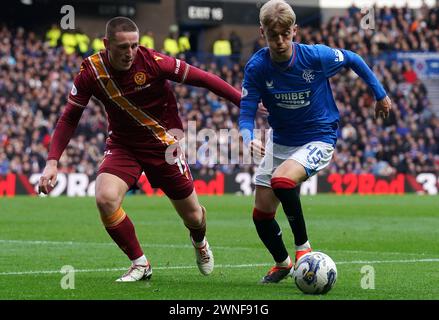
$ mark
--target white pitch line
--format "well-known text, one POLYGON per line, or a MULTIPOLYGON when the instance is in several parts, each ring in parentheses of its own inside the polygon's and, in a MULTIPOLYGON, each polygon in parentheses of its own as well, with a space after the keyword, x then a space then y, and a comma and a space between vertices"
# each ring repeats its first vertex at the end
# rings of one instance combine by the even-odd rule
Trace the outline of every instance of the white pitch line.
MULTIPOLYGON (((7 244, 18 244, 41 245, 57 245, 80 246, 115 246, 115 243, 111 242, 106 243, 96 242, 87 242, 65 241, 57 241, 35 240, 18 240, 0 239, 0 244, 4 243, 7 244)), ((192 248, 192 245, 188 244, 177 245, 171 244, 153 244, 149 243, 147 244, 141 244, 141 246, 148 248, 174 248, 179 249, 188 248, 192 248)), ((216 249, 233 250, 254 250, 254 248, 244 247, 235 247, 219 246, 215 246, 216 249)))
MULTIPOLYGON (((46 274, 58 274, 62 272, 59 270, 42 270, 40 271, 35 271, 13 272, 0 272, 0 276, 5 275, 3 276, 12 275, 23 275, 46 274)), ((127 266, 122 268, 109 268, 87 269, 74 269, 74 272, 86 273, 95 272, 104 272, 123 271, 127 271, 127 266)), ((251 264, 229 265, 216 265, 215 268, 242 268, 264 266, 268 266, 271 264, 264 263, 262 264, 251 264)), ((172 270, 191 269, 198 268, 191 264, 190 266, 177 266, 153 267, 153 270, 172 270)))
POLYGON ((439 262, 439 258, 427 258, 423 259, 416 259, 396 260, 376 260, 368 261, 364 260, 348 261, 341 261, 335 263, 337 264, 373 264, 394 263, 412 263, 433 262, 439 262))
MULTIPOLYGON (((105 242, 88 242, 66 241, 58 241, 36 240, 26 240, 4 239, 0 239, 0 244, 14 244, 37 245, 57 245, 61 246, 65 245, 70 246, 110 246, 114 248, 115 244, 111 242, 103 243, 105 242)), ((419 253, 396 252, 373 251, 359 250, 353 250, 321 249, 321 251, 334 253, 339 252, 345 253, 366 254, 376 254, 391 255, 422 256, 429 255, 428 253, 418 252, 419 253)), ((146 244, 141 244, 142 247, 147 248, 170 248, 179 249, 192 248, 192 245, 188 244, 157 244, 150 243, 146 244)), ((233 246, 235 247, 219 246, 214 246, 213 249, 224 250, 253 250, 264 249, 262 248, 256 248, 233 246)))
MULTIPOLYGON (((435 262, 439 262, 439 258, 429 258, 425 259, 397 260, 375 260, 369 261, 365 260, 363 261, 359 260, 353 261, 336 261, 336 264, 340 265, 343 264, 382 264, 386 263, 390 264, 395 263, 416 263, 435 262)), ((51 274, 58 274, 62 272, 59 270, 42 270, 38 271, 9 272, 0 272, 0 276, 19 275, 28 275, 51 274)), ((241 264, 235 265, 231 264, 217 265, 214 267, 219 268, 245 268, 258 267, 271 266, 271 263, 259 263, 257 264, 241 264)), ((87 269, 76 269, 73 271, 83 273, 102 272, 124 271, 128 268, 124 267, 125 268, 109 268, 87 269)), ((195 269, 196 266, 191 265, 189 266, 163 266, 153 267, 153 270, 162 270, 195 269)))

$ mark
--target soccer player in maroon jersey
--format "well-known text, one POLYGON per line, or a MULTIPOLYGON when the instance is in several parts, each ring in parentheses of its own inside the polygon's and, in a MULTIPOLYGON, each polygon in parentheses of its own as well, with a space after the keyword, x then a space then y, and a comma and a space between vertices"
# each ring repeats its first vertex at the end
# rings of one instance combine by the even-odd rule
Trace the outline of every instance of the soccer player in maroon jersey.
POLYGON ((127 272, 116 281, 127 282, 149 279, 152 274, 152 269, 139 244, 134 227, 121 205, 127 191, 136 183, 142 172, 144 172, 152 186, 161 188, 168 197, 189 230, 191 240, 195 249, 197 264, 201 273, 207 275, 213 271, 214 258, 205 235, 206 231, 205 209, 200 204, 194 189, 192 177, 183 157, 176 158, 175 163, 169 164, 164 157, 168 147, 179 142, 168 130, 173 129, 182 129, 182 124, 178 114, 177 104, 171 85, 168 80, 206 88, 239 106, 241 93, 215 75, 205 72, 182 61, 139 46, 139 32, 135 22, 122 16, 108 20, 104 42, 106 49, 85 59, 75 80, 65 109, 57 124, 52 139, 46 165, 39 182, 39 191, 47 194, 55 184, 57 175, 57 163, 73 134, 92 95, 102 102, 108 115, 109 129, 104 158, 99 167, 96 183, 95 195, 102 222, 110 236, 130 259, 133 263, 127 272))

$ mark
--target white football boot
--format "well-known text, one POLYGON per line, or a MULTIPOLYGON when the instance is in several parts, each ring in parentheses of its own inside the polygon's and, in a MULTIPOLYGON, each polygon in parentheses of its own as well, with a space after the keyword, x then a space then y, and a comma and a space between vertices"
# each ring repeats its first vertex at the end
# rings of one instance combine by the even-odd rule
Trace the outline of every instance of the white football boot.
POLYGON ((131 265, 127 272, 118 279, 117 278, 116 282, 133 282, 143 280, 148 280, 151 278, 152 274, 152 269, 149 263, 146 265, 131 265))
POLYGON ((213 272, 214 266, 214 258, 208 242, 206 238, 205 237, 205 242, 204 246, 200 247, 197 247, 194 242, 192 238, 191 239, 192 243, 195 249, 196 261, 197 264, 200 271, 203 275, 208 275, 213 272))

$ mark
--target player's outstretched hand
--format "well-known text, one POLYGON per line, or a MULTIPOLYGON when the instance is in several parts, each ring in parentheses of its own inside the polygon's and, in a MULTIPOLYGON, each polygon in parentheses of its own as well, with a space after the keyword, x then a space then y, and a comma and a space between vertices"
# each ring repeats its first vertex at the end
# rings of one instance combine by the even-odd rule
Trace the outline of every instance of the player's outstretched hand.
POLYGON ((375 108, 375 118, 377 118, 380 116, 385 119, 386 118, 388 117, 392 107, 392 103, 389 97, 387 96, 381 100, 377 101, 375 108))
POLYGON ((57 161, 55 160, 48 160, 39 181, 38 188, 38 193, 48 194, 54 187, 56 182, 57 176, 57 161))
POLYGON ((258 158, 262 158, 265 154, 265 148, 262 142, 262 141, 255 139, 250 142, 249 146, 252 157, 258 158))

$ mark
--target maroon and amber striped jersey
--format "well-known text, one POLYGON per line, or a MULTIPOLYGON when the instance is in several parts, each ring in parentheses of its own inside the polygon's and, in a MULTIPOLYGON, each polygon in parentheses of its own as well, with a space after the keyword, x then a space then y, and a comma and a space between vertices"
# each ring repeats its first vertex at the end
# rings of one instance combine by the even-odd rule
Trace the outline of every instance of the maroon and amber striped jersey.
POLYGON ((177 102, 171 86, 168 80, 184 83, 190 68, 184 61, 164 55, 153 50, 139 46, 137 54, 130 69, 126 71, 116 71, 109 62, 107 51, 102 51, 87 58, 83 61, 79 74, 75 77, 73 86, 68 98, 69 103, 81 107, 86 107, 92 95, 103 103, 108 116, 109 126, 108 130, 111 141, 134 147, 166 146, 175 143, 175 137, 169 133, 169 129, 182 129, 182 124, 178 115, 177 102))
POLYGON ((79 74, 75 77, 73 86, 68 98, 68 102, 64 111, 57 123, 49 149, 48 160, 58 160, 72 137, 84 110, 92 95, 102 102, 107 112, 109 125, 109 142, 126 146, 130 148, 163 152, 167 147, 177 141, 174 135, 177 129, 182 130, 182 124, 178 114, 177 103, 169 80, 205 88, 239 106, 241 97, 241 92, 215 75, 192 66, 178 59, 173 58, 143 47, 139 47, 136 57, 130 69, 126 71, 118 71, 111 67, 108 58, 107 51, 102 51, 87 58, 83 61, 79 74))

